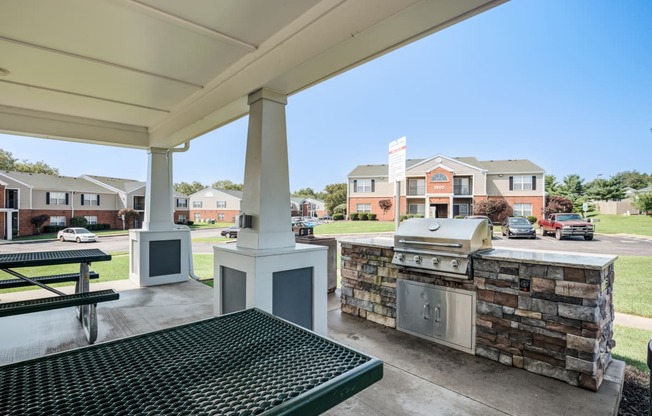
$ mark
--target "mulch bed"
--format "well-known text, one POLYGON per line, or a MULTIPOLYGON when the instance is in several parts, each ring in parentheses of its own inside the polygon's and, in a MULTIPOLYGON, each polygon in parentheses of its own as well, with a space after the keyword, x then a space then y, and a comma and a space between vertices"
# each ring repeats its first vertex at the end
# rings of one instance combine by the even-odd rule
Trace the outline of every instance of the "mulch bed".
POLYGON ((618 416, 647 416, 649 411, 650 390, 650 373, 631 366, 627 365, 625 371, 625 378, 622 398, 620 403, 618 416))

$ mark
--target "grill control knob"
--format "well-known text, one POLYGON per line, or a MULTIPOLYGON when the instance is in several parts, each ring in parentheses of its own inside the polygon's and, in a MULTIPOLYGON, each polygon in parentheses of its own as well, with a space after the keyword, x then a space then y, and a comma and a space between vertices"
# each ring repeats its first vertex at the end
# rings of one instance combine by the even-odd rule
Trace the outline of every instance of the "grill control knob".
POLYGON ((405 257, 404 258, 404 254, 400 253, 397 254, 397 259, 400 261, 404 261, 405 257))
POLYGON ((431 260, 433 266, 437 266, 440 262, 439 258, 435 257, 434 256, 431 260))
POLYGON ((459 266, 459 261, 456 259, 452 259, 450 263, 453 268, 458 268, 459 266))
POLYGON ((413 259, 415 263, 420 264, 421 264, 422 260, 420 256, 419 255, 415 255, 413 259))

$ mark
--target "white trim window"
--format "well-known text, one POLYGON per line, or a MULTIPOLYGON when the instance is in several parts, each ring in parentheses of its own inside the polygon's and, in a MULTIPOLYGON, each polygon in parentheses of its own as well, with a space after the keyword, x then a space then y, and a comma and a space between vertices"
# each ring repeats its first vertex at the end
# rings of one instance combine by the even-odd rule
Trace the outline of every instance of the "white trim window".
POLYGON ((64 216, 50 216, 50 225, 57 226, 65 226, 66 224, 66 217, 64 216))
POLYGON ((454 204, 453 207, 453 215, 456 216, 465 216, 470 215, 470 204, 454 204))
POLYGON ((202 201, 193 201, 193 208, 202 208, 202 201))
POLYGON ((63 192, 47 192, 46 195, 46 204, 49 205, 67 205, 68 203, 67 199, 68 201, 67 193, 63 192))
POLYGON ((357 193, 374 192, 375 192, 375 179, 358 179, 353 181, 353 187, 354 187, 353 191, 357 193))
POLYGON ((356 205, 356 212, 361 212, 370 213, 371 211, 371 203, 359 203, 357 204, 356 205))
POLYGON ((180 208, 187 208, 188 206, 188 200, 185 198, 178 198, 177 201, 177 207, 180 208))
POLYGON ((187 219, 185 214, 184 216, 183 214, 178 216, 178 222, 184 224, 185 224, 187 219))
POLYGON ((448 182, 448 177, 444 174, 440 172, 438 172, 433 175, 430 180, 432 182, 448 182))
POLYGON ((83 217, 87 220, 87 224, 89 225, 93 225, 98 224, 97 217, 98 216, 85 216, 83 217))
POLYGON ((199 213, 195 213, 194 216, 194 222, 200 222, 201 220, 201 214, 199 213))
POLYGON ((81 205, 88 206, 99 206, 99 203, 100 199, 98 194, 82 194, 82 196, 81 205))
POLYGON ((536 188, 533 185, 534 181, 532 180, 536 177, 528 175, 524 175, 520 176, 516 176, 510 177, 511 185, 510 190, 522 191, 523 190, 532 190, 536 188))
POLYGON ((226 208, 226 201, 218 201, 220 200, 216 201, 216 207, 219 208, 226 208))
POLYGON ((408 179, 408 195, 425 195, 425 179, 419 178, 421 179, 408 179))
POLYGON ((513 206, 513 215, 516 216, 520 216, 524 217, 531 216, 532 214, 532 204, 530 203, 515 203, 513 206))
POLYGON ((225 217, 224 213, 218 213, 217 217, 218 221, 224 221, 225 217))

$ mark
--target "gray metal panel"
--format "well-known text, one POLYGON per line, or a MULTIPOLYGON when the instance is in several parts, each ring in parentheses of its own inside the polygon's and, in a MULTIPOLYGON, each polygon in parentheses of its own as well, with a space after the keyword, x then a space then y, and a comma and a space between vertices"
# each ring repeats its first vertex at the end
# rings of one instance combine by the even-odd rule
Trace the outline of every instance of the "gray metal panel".
POLYGON ((149 250, 149 263, 150 277, 178 274, 181 272, 181 240, 160 240, 158 241, 150 241, 149 250))
POLYGON ((434 336, 432 315, 433 311, 433 291, 428 287, 414 284, 405 280, 399 279, 397 283, 397 325, 399 329, 403 329, 430 337, 434 336))
POLYGON ((221 266, 221 294, 222 314, 225 314, 246 309, 246 274, 245 272, 221 266))
POLYGON ((308 329, 313 329, 313 267, 273 272, 273 314, 308 329))

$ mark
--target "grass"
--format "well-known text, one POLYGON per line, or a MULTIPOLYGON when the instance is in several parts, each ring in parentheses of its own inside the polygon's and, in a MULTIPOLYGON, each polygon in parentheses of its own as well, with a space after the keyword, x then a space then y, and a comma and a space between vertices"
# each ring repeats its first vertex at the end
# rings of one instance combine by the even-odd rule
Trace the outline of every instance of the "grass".
POLYGON ((600 221, 594 224, 596 233, 609 234, 614 234, 621 233, 648 236, 652 236, 652 216, 640 215, 632 215, 628 216, 616 215, 601 215, 590 216, 592 219, 596 218, 600 221))
POLYGON ((615 263, 614 302, 615 310, 618 312, 647 317, 652 319, 652 290, 648 290, 652 282, 652 257, 648 256, 619 256, 615 263))
POLYGON ((333 221, 333 222, 322 224, 314 228, 314 235, 339 234, 373 233, 384 232, 391 232, 395 231, 395 225, 393 221, 333 221))
POLYGON ((629 365, 636 367, 644 371, 649 372, 647 365, 647 346, 652 337, 652 331, 615 325, 614 328, 614 338, 616 341, 616 346, 613 350, 613 357, 617 359, 625 361, 629 365))

